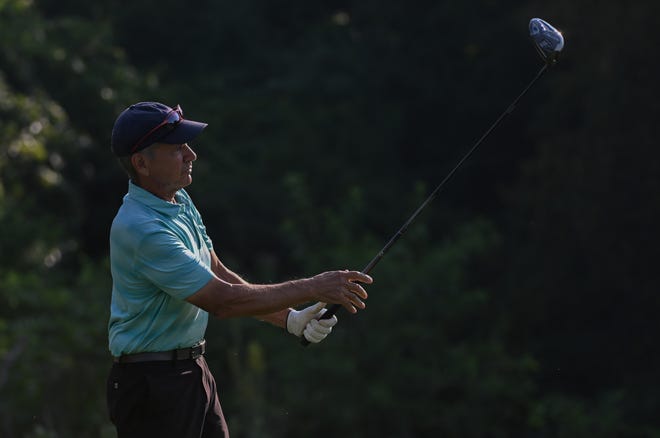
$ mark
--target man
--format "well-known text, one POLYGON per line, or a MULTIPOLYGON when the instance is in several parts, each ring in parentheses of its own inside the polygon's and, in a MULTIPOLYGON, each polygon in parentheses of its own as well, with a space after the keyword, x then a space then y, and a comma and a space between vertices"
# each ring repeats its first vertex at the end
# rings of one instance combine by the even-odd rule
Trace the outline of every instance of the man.
POLYGON ((128 192, 113 222, 110 233, 110 257, 113 282, 109 328, 109 345, 114 361, 108 380, 108 404, 111 418, 117 429, 119 437, 229 437, 228 430, 217 395, 216 385, 204 359, 205 343, 204 336, 209 313, 220 318, 251 316, 285 329, 296 336, 304 336, 311 342, 319 342, 327 336, 336 322, 336 318, 320 320, 325 303, 340 303, 352 314, 365 307, 366 291, 356 282, 371 283, 371 277, 355 271, 329 271, 309 278, 268 285, 250 284, 226 267, 217 256, 199 213, 184 188, 192 183, 192 163, 198 158, 189 143, 208 125, 184 119, 182 110, 154 102, 141 102, 126 109, 117 117, 112 132, 112 150, 129 176, 128 192), (320 302, 299 311, 290 308, 311 301, 320 302))

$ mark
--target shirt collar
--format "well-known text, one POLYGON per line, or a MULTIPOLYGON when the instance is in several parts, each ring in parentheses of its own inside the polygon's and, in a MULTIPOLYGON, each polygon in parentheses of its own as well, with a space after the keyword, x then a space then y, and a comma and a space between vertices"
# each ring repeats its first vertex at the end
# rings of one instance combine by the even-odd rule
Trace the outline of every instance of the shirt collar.
POLYGON ((180 191, 175 194, 176 204, 168 202, 158 197, 146 190, 140 187, 129 180, 129 187, 127 197, 148 207, 160 213, 174 218, 184 210, 185 206, 181 201, 185 202, 184 197, 179 194, 180 191))

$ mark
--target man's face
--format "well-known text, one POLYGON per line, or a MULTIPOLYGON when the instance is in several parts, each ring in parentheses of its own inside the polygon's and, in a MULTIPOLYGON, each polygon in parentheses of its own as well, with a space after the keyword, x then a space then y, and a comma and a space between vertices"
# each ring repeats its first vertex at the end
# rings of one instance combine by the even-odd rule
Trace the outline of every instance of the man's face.
POLYGON ((147 178, 157 187, 159 191, 173 193, 180 189, 189 185, 192 181, 192 163, 197 157, 194 151, 186 144, 174 144, 156 143, 143 152, 148 170, 148 174, 147 178))

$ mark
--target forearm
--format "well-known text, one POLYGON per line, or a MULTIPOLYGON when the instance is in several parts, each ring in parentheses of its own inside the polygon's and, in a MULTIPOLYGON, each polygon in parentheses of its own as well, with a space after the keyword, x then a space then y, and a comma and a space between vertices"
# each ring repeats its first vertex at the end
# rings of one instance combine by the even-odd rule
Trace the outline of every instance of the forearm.
MULTIPOLYGON (((263 315, 254 316, 254 318, 260 321, 266 322, 278 327, 282 328, 286 328, 286 323, 289 312, 293 309, 287 307, 286 309, 263 315)), ((229 276, 225 277, 226 281, 233 284, 248 284, 247 282, 237 275, 234 274, 233 276, 229 276)))
MULTIPOLYGON (((241 284, 246 285, 249 283, 222 264, 216 254, 212 251, 212 269, 219 278, 231 284, 241 284)), ((269 323, 278 327, 285 328, 288 315, 291 309, 287 307, 286 309, 267 314, 254 316, 257 319, 269 323)))
POLYGON ((222 300, 220 317, 256 316, 268 321, 272 320, 281 321, 283 311, 288 311, 289 307, 308 302, 314 299, 314 295, 311 282, 307 279, 301 279, 277 284, 263 285, 233 285, 235 290, 231 297, 227 296, 222 300))
POLYGON ((268 285, 240 284, 230 284, 224 281, 214 278, 198 292, 188 298, 188 301, 197 306, 220 318, 247 316, 258 317, 279 326, 284 326, 286 322, 286 313, 290 307, 310 301, 314 299, 313 285, 309 279, 294 280, 283 283, 268 285))

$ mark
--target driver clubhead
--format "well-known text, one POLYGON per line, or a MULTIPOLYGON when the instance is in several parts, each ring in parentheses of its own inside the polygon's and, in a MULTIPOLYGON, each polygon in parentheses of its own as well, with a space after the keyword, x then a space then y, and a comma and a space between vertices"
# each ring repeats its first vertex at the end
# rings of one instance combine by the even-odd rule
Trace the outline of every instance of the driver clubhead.
POLYGON ((539 54, 547 64, 556 64, 558 57, 564 46, 564 39, 561 33, 547 22, 539 18, 534 18, 530 20, 529 27, 530 36, 539 54))

